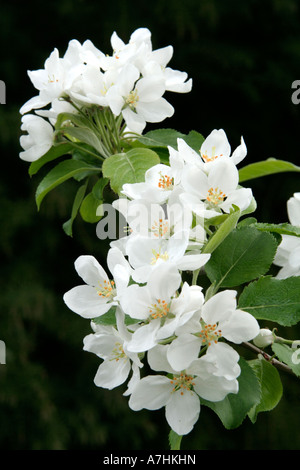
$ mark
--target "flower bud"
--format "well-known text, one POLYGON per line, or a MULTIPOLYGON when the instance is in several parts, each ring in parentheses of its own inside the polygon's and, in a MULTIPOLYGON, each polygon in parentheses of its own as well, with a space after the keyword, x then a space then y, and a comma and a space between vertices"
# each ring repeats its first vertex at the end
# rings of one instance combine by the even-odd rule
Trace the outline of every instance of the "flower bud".
POLYGON ((274 337, 272 331, 268 329, 264 328, 262 328, 257 336, 253 339, 253 343, 258 347, 263 348, 273 343, 274 341, 274 337))

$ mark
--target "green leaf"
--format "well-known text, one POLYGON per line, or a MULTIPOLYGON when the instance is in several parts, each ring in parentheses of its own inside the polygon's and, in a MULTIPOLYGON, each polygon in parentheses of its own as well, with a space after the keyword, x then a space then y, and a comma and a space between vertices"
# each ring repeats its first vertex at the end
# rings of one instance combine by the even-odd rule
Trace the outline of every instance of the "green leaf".
MULTIPOLYGON (((190 131, 188 135, 182 137, 185 141, 191 148, 197 152, 199 152, 201 147, 205 139, 204 139, 203 135, 196 131, 192 130, 193 131, 190 131)), ((199 153, 199 157, 200 157, 200 153, 199 153)))
POLYGON ((111 187, 115 193, 120 194, 124 183, 134 183, 143 182, 145 178, 145 172, 150 168, 160 162, 158 155, 152 150, 144 148, 131 149, 128 153, 123 153, 112 155, 105 160, 102 167, 103 176, 109 178, 111 187))
MULTIPOLYGON (((100 316, 95 318, 92 320, 95 324, 107 326, 116 326, 116 314, 117 306, 113 305, 106 313, 100 316)), ((136 323, 140 320, 133 319, 128 315, 126 313, 124 321, 126 325, 131 325, 136 323)))
POLYGON ((212 235, 203 249, 203 253, 213 253, 217 248, 235 228, 241 214, 240 210, 237 207, 230 215, 224 214, 213 219, 212 223, 217 225, 220 222, 222 222, 216 232, 212 235))
POLYGON ((255 223, 254 226, 258 229, 262 231, 264 231, 276 233, 282 235, 287 235, 300 237, 300 227, 291 225, 292 224, 286 223, 279 224, 259 223, 255 223))
POLYGON ((284 326, 291 326, 297 324, 300 320, 300 277, 292 277, 285 279, 278 279, 267 276, 253 282, 245 287, 239 299, 238 308, 245 310, 253 315, 256 319, 272 321, 284 326))
POLYGON ((79 209, 84 197, 86 190, 88 181, 86 181, 86 183, 81 186, 80 187, 77 192, 73 203, 71 215, 71 218, 63 224, 63 228, 65 232, 67 235, 71 236, 73 235, 72 230, 73 223, 78 213, 79 209))
POLYGON ((80 214, 82 218, 85 222, 91 223, 95 223, 99 221, 102 217, 97 210, 100 205, 102 205, 103 201, 98 199, 94 196, 93 192, 90 192, 90 193, 86 195, 80 207, 80 214))
MULTIPOLYGON (((177 150, 177 139, 180 138, 186 141, 187 144, 196 151, 198 152, 204 140, 204 138, 201 134, 194 130, 190 131, 188 135, 184 134, 173 129, 156 129, 158 130, 151 131, 138 138, 138 141, 151 148, 159 147, 163 148, 172 147, 177 150)), ((200 153, 199 156, 200 159, 200 153)))
POLYGON ((101 142, 99 138, 97 136, 90 128, 86 127, 68 127, 65 131, 65 135, 73 137, 79 141, 85 143, 89 145, 95 149, 102 155, 103 151, 103 147, 101 142))
POLYGON ((97 182, 93 187, 92 192, 95 198, 99 200, 103 200, 103 192, 105 188, 105 186, 109 183, 109 179, 107 178, 100 178, 97 182))
POLYGON ((211 402, 200 399, 203 404, 213 410, 218 416, 226 429, 234 429, 240 426, 250 410, 255 406, 260 403, 261 397, 260 384, 254 372, 247 362, 242 358, 240 358, 241 373, 238 378, 239 386, 239 390, 237 394, 228 394, 225 399, 219 402, 211 402))
POLYGON ((166 148, 170 146, 177 149, 177 139, 187 137, 183 134, 173 129, 163 128, 165 129, 159 129, 152 131, 150 131, 142 136, 138 138, 138 141, 151 148, 158 147, 166 148))
POLYGON ((295 364, 292 360, 292 356, 296 349, 292 348, 285 344, 275 343, 273 343, 271 347, 273 351, 276 355, 280 361, 288 365, 292 370, 296 376, 300 377, 300 364, 295 364))
POLYGON ((257 359, 248 361, 248 363, 254 372, 259 381, 261 389, 261 398, 260 402, 253 407, 249 412, 248 415, 252 422, 255 423, 257 418, 258 413, 268 411, 270 411, 275 408, 281 399, 283 390, 281 381, 280 376, 276 368, 272 364, 267 361, 263 359, 257 359))
POLYGON ((95 167, 85 164, 82 162, 69 159, 61 162, 50 171, 43 179, 40 183, 37 188, 36 195, 36 201, 38 209, 39 209, 42 201, 47 194, 56 187, 67 180, 73 177, 79 176, 81 174, 94 173, 98 173, 101 171, 100 168, 95 167))
POLYGON ((37 160, 31 163, 29 167, 29 175, 32 176, 38 172, 45 164, 58 158, 63 155, 64 155, 68 154, 72 152, 73 148, 72 144, 68 142, 62 142, 51 147, 47 153, 37 160))
POLYGON ((211 282, 215 282, 220 287, 234 287, 250 281, 265 274, 268 270, 274 258, 277 247, 276 241, 272 235, 265 232, 261 232, 253 227, 243 226, 232 231, 218 247, 213 252, 210 259, 206 265, 206 273, 211 282))
POLYGON ((244 167, 239 170, 239 183, 260 177, 278 173, 287 172, 300 172, 300 168, 292 163, 272 158, 267 159, 267 160, 250 164, 244 167))

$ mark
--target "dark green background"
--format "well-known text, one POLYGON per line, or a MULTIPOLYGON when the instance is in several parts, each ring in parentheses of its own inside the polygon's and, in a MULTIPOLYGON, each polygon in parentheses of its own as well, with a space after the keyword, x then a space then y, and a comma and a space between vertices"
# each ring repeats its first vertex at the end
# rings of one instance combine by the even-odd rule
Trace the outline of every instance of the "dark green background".
MULTIPOLYGON (((63 293, 80 282, 73 267, 74 260, 81 254, 91 254, 104 261, 108 245, 96 239, 95 226, 76 221, 73 238, 68 238, 60 227, 69 217, 75 186, 70 182, 49 194, 37 213, 34 198, 35 189, 42 175, 29 179, 28 164, 19 159, 20 105, 36 94, 26 71, 39 69, 56 46, 63 56, 70 39, 91 39, 99 49, 110 54, 110 36, 115 30, 125 42, 137 27, 147 27, 151 30, 154 49, 172 44, 175 51, 170 67, 186 71, 193 80, 193 91, 187 95, 167 94, 167 99, 175 106, 175 115, 161 125, 185 132, 195 129, 206 136, 215 128, 224 128, 234 149, 243 134, 249 153, 243 164, 274 157, 300 164, 299 149, 299 126, 300 108, 291 102, 292 82, 300 77, 300 6, 297 0, 232 1, 211 0, 154 0, 147 2, 121 0, 92 2, 81 0, 56 0, 44 2, 30 0, 26 2, 2 2, 0 9, 0 79, 6 83, 6 104, 0 107, 1 174, 0 192, 1 254, 0 336, 7 346, 6 365, 0 365, 0 448, 12 450, 60 449, 129 450, 167 448, 167 428, 163 411, 135 413, 129 409, 121 388, 111 391, 96 388, 92 381, 99 363, 95 356, 82 351, 82 339, 90 330, 89 323, 68 310, 62 300, 63 293)), ((300 448, 299 413, 299 381, 290 376, 282 376, 285 393, 279 405, 273 412, 260 414, 255 427, 247 419, 238 430, 226 431, 211 410, 203 408, 200 419, 191 434, 183 440, 183 449, 296 449, 300 448)), ((279 223, 287 220, 286 201, 300 186, 300 176, 295 173, 269 177, 250 183, 259 206, 255 214, 259 221, 279 223)), ((285 334, 300 335, 296 330, 285 334)))

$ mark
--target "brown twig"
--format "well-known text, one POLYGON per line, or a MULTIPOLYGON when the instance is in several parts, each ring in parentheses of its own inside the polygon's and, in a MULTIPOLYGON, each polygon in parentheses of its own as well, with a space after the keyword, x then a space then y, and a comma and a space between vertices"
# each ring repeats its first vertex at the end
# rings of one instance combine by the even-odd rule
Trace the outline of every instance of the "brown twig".
POLYGON ((243 342, 242 345, 243 346, 255 353, 258 354, 262 355, 265 360, 269 362, 273 365, 278 369, 290 374, 295 375, 291 368, 287 365, 274 358, 259 348, 252 344, 248 342, 243 342))

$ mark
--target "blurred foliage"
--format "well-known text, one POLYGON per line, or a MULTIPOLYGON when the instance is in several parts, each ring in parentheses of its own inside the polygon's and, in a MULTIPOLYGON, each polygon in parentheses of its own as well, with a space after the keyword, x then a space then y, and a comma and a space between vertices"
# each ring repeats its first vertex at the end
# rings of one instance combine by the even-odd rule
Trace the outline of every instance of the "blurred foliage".
MULTIPOLYGON (((92 381, 99 363, 95 356, 82 351, 82 338, 90 332, 89 324, 66 308, 62 300, 63 293, 80 282, 73 264, 79 254, 92 254, 104 263, 108 244, 96 239, 95 226, 76 221, 74 228, 74 238, 67 237, 60 227, 69 218, 74 189, 71 182, 50 193, 37 213, 33 195, 39 179, 28 177, 28 164, 19 160, 20 106, 36 93, 25 71, 41 68, 55 46, 63 56, 70 39, 91 39, 99 49, 110 52, 110 37, 114 29, 126 42, 134 29, 144 26, 151 30, 154 48, 171 44, 175 47, 171 68, 187 71, 195 83, 189 95, 171 95, 176 115, 163 123, 163 127, 172 127, 182 132, 194 129, 206 135, 214 128, 224 128, 234 149, 239 144, 240 136, 244 136, 248 149, 247 163, 273 157, 287 160, 299 165, 298 140, 300 108, 291 103, 291 83, 299 78, 300 48, 300 8, 298 0, 248 0, 241 2, 230 0, 154 0, 150 2, 119 0, 104 3, 81 0, 56 0, 41 3, 35 0, 20 3, 13 0, 1 4, 0 27, 1 62, 0 77, 7 85, 7 104, 0 107, 1 177, 0 190, 1 258, 0 337, 7 345, 6 365, 0 365, 0 448, 13 450, 24 449, 124 449, 162 449, 167 447, 167 429, 163 411, 134 413, 129 409, 121 388, 111 391, 97 389, 92 381)), ((299 382, 291 376, 283 376, 284 396, 276 410, 260 415, 254 427, 248 420, 237 430, 225 431, 216 416, 203 407, 200 419, 191 435, 182 440, 182 448, 205 449, 298 449, 300 442, 298 425, 299 407, 299 382)), ((258 203, 256 216, 259 221, 279 223, 287 221, 286 200, 296 191, 300 191, 299 175, 288 174, 272 176, 251 185, 258 203)), ((287 333, 300 336, 298 328, 287 333)))

